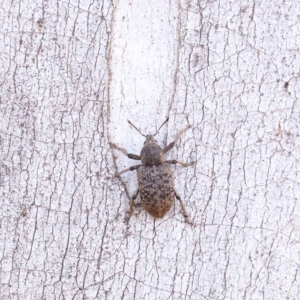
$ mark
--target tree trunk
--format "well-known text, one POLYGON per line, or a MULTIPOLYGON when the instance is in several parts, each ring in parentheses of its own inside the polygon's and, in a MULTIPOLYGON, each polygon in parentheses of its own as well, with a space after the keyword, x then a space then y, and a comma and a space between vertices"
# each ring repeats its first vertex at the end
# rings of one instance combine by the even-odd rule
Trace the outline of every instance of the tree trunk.
POLYGON ((299 19, 300 1, 195 1, 107 1, 4 1, 1 5, 1 88, 0 92, 1 198, 1 299, 256 299, 299 299, 300 209, 299 123, 300 119, 299 46, 299 19), (195 226, 186 225, 178 200, 164 219, 155 219, 139 206, 139 196, 130 221, 125 223, 130 198, 137 188, 136 171, 122 174, 119 180, 114 173, 137 163, 110 146, 112 142, 132 153, 139 154, 145 138, 126 122, 129 118, 144 134, 153 134, 168 116, 169 120, 156 137, 161 146, 173 140, 177 132, 189 124, 193 127, 184 134, 167 157, 187 162, 196 161, 193 167, 173 166, 175 185, 195 226))

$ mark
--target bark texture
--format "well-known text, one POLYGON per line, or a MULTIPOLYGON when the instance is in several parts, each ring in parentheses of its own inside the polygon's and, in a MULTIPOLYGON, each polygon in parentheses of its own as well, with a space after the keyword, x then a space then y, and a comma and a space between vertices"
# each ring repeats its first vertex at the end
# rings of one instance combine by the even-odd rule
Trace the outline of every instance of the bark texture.
POLYGON ((188 299, 300 299, 300 294, 300 146, 300 90, 299 21, 300 1, 232 1, 228 0, 202 1, 121 0, 117 1, 5 1, 0 2, 0 124, 0 185, 1 241, 0 245, 1 299, 188 299), (171 119, 156 137, 162 147, 173 140, 177 132, 190 123, 193 127, 183 135, 167 158, 198 163, 192 167, 172 166, 175 176, 175 186, 182 198, 192 221, 197 225, 193 228, 185 223, 178 200, 165 218, 155 220, 138 205, 127 225, 124 221, 130 197, 137 188, 136 172, 123 173, 121 180, 114 178, 114 173, 137 163, 109 146, 114 143, 138 155, 145 139, 126 122, 129 118, 144 134, 153 133, 168 115, 171 119))

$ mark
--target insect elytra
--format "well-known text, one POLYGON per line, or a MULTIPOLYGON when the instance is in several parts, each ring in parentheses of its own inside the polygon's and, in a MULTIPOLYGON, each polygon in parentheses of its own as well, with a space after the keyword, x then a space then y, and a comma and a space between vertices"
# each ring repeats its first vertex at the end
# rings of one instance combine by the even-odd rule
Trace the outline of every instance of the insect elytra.
POLYGON ((163 218, 174 204, 174 198, 176 197, 180 202, 185 220, 189 224, 193 225, 193 222, 189 218, 188 214, 182 199, 174 186, 173 172, 172 171, 171 164, 180 164, 185 167, 193 165, 195 163, 186 163, 179 160, 166 160, 166 153, 172 149, 183 133, 191 127, 191 125, 189 125, 177 133, 173 142, 162 148, 154 138, 162 126, 170 119, 168 117, 165 122, 161 125, 154 135, 145 135, 132 123, 128 120, 129 124, 135 128, 138 132, 146 138, 142 149, 140 155, 129 153, 124 149, 112 143, 111 146, 116 149, 119 150, 131 159, 139 160, 143 163, 135 165, 116 173, 116 177, 128 171, 137 170, 138 184, 138 189, 133 195, 130 200, 130 207, 128 213, 129 214, 128 219, 130 218, 133 212, 134 202, 140 192, 141 203, 142 207, 155 218, 163 218))

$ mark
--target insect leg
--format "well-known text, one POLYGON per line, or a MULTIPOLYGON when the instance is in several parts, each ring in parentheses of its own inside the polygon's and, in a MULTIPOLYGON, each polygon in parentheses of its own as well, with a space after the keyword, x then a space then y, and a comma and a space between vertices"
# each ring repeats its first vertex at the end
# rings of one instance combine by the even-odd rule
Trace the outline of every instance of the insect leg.
POLYGON ((186 210, 185 206, 179 194, 176 190, 175 188, 174 190, 175 196, 180 202, 183 212, 183 214, 185 218, 185 222, 191 225, 194 225, 194 223, 189 219, 188 214, 186 210))
POLYGON ((171 150, 179 139, 182 134, 187 130, 192 127, 190 126, 192 125, 188 125, 187 127, 181 130, 177 133, 173 142, 172 142, 164 148, 164 153, 166 153, 171 150))
POLYGON ((180 164, 185 167, 190 166, 192 166, 194 163, 195 162, 187 163, 177 160, 166 160, 165 163, 173 164, 177 164, 176 163, 180 164))
POLYGON ((128 171, 132 171, 137 169, 142 166, 144 165, 140 164, 139 165, 135 165, 123 170, 120 172, 116 173, 116 175, 117 177, 124 173, 128 171))
POLYGON ((124 154, 131 159, 138 160, 140 160, 140 156, 135 154, 128 153, 125 148, 120 147, 113 143, 111 143, 111 147, 116 149, 120 151, 124 154))
POLYGON ((127 220, 128 222, 133 212, 134 202, 134 201, 137 197, 139 193, 139 189, 138 188, 136 192, 135 192, 130 200, 130 207, 127 213, 128 213, 128 217, 127 220))

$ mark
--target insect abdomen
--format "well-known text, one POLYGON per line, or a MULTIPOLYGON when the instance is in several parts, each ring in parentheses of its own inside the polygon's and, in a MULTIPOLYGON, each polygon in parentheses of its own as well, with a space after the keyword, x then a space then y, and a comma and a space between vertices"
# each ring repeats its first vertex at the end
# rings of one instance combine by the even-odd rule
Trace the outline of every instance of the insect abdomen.
POLYGON ((145 210, 146 210, 155 218, 161 218, 165 216, 172 206, 174 202, 174 184, 172 170, 170 164, 161 164, 156 166, 141 166, 138 170, 138 181, 139 189, 141 197, 141 203, 145 210))

